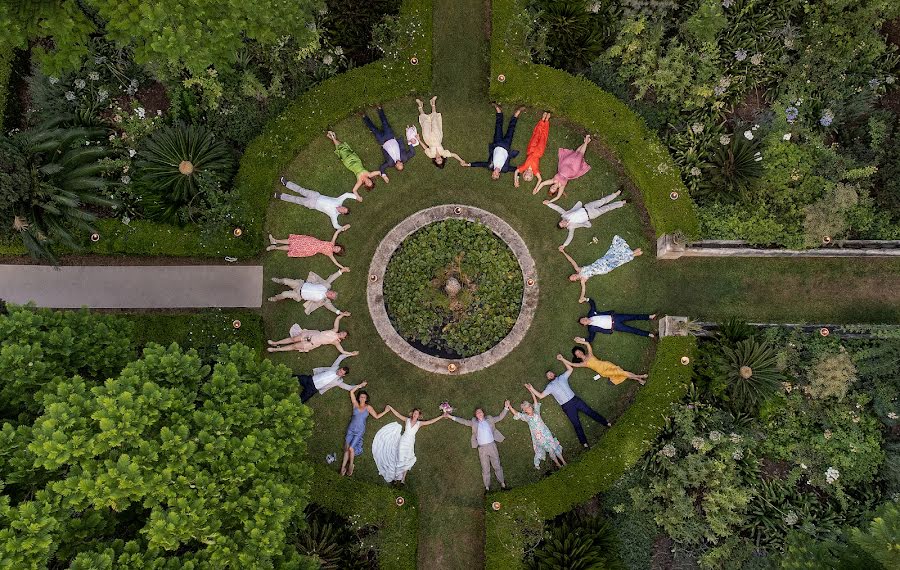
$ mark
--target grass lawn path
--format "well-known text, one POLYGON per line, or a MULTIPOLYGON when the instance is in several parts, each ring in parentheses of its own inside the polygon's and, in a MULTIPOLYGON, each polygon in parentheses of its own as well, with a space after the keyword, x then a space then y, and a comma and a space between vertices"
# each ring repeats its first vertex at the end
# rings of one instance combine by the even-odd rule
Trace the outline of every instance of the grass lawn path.
MULTIPOLYGON (((521 384, 530 381, 542 388, 544 371, 555 366, 554 354, 571 349, 571 338, 584 332, 575 321, 587 308, 577 304, 578 286, 565 280, 571 269, 556 249, 566 234, 554 226, 559 217, 525 189, 514 190, 510 174, 493 183, 485 169, 464 169, 454 163, 439 171, 419 152, 402 173, 392 172, 390 185, 380 184, 361 203, 347 202, 352 214, 342 220, 353 225, 339 240, 349 249, 342 261, 353 270, 336 281, 337 306, 354 314, 341 325, 351 334, 344 346, 362 353, 349 361, 351 384, 367 379, 373 405, 380 410, 388 402, 404 412, 418 405, 428 419, 438 414, 437 404, 448 399, 462 416, 469 416, 476 405, 498 414, 505 397, 517 403, 527 396, 521 384), (365 299, 370 259, 382 237, 401 220, 425 207, 456 202, 483 208, 503 218, 523 237, 537 265, 541 296, 533 324, 521 345, 502 361, 482 372, 456 377, 431 375, 406 363, 387 349, 372 325, 365 299)), ((900 322, 900 261, 849 260, 655 260, 652 232, 641 224, 641 213, 634 202, 599 219, 592 229, 578 230, 570 251, 579 262, 588 263, 604 253, 614 235, 622 235, 632 247, 642 247, 648 254, 606 276, 590 280, 588 291, 601 305, 622 312, 657 312, 713 319, 737 314, 749 320, 828 322, 900 322)), ((416 447, 417 463, 408 476, 407 488, 418 496, 420 508, 418 555, 420 568, 483 568, 483 490, 477 453, 469 446, 469 429, 447 421, 420 430, 416 447)), ((482 0, 434 0, 434 88, 444 120, 444 146, 468 160, 484 160, 493 127, 493 112, 487 96, 488 54, 486 3, 482 0)), ((323 135, 308 146, 284 172, 289 179, 330 196, 348 192, 354 181, 334 155, 332 145, 323 135)), ((323 462, 327 453, 340 453, 351 411, 347 393, 337 389, 309 400, 316 424, 310 446, 311 462, 323 462)), ((520 486, 536 481, 546 472, 535 470, 527 425, 508 419, 498 426, 508 439, 498 447, 509 486, 520 486)), ((270 202, 265 229, 282 238, 291 232, 329 238, 333 230, 325 216, 285 202, 270 202)), ((576 372, 571 385, 587 403, 614 421, 638 387, 630 381, 616 387, 593 379, 587 372, 576 372)), ((334 316, 322 309, 307 317, 298 302, 262 303, 267 338, 283 338, 294 322, 313 328, 330 328, 334 316)), ((630 370, 645 372, 653 358, 654 343, 632 335, 618 334, 597 340, 596 352, 630 370)), ((570 186, 570 194, 560 202, 564 207, 603 196, 621 187, 614 168, 592 150, 587 158, 593 170, 570 186)), ((279 252, 265 254, 264 298, 282 290, 269 277, 305 277, 310 270, 327 277, 334 269, 327 259, 291 259, 279 252)), ((333 126, 340 138, 350 143, 370 170, 381 164, 381 151, 356 113, 333 126)), ((557 147, 576 148, 584 135, 561 120, 554 119, 542 169, 548 177, 555 172, 557 147)), ((578 461, 580 447, 560 407, 550 400, 543 411, 545 420, 564 447, 567 460, 578 461)), ((310 354, 278 354, 271 357, 300 373, 331 363, 337 353, 325 347, 310 354)), ((364 455, 358 458, 354 479, 383 485, 370 454, 373 435, 391 419, 369 420, 364 455)), ((396 131, 417 122, 417 111, 412 98, 383 102, 396 131)), ((541 109, 529 109, 519 123, 513 147, 523 152, 541 109)), ((595 442, 606 429, 585 418, 588 440, 595 442)), ((275 180, 266 192, 281 189, 275 180)))

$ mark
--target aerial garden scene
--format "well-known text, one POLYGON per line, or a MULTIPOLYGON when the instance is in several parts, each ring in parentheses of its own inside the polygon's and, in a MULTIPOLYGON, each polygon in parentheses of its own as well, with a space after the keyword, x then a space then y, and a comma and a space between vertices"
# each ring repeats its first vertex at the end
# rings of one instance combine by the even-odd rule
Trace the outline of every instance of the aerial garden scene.
POLYGON ((900 567, 900 5, 890 0, 93 0, 0 1, 0 569, 329 569, 892 570, 900 567))

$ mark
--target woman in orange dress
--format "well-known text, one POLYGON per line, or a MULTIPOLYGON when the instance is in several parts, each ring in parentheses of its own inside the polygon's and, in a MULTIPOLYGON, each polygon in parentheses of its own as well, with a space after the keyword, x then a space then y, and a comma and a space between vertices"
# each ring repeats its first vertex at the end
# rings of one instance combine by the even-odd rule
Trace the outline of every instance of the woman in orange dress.
POLYGON ((628 379, 636 380, 639 384, 644 385, 646 382, 647 374, 639 375, 625 370, 611 362, 598 359, 593 353, 592 346, 583 338, 577 336, 574 340, 584 347, 576 347, 572 349, 573 360, 570 364, 574 367, 578 367, 589 368, 599 375, 607 378, 611 384, 618 385, 628 379))
POLYGON ((277 239, 270 234, 269 236, 270 244, 265 251, 286 251, 289 257, 310 257, 319 254, 327 256, 338 268, 345 269, 345 267, 336 260, 335 256, 344 255, 344 249, 342 245, 336 243, 336 239, 341 232, 349 228, 349 223, 336 231, 330 241, 326 241, 307 235, 289 234, 288 239, 277 239))
POLYGON ((542 180, 539 165, 542 157, 545 151, 549 135, 550 123, 549 125, 550 112, 544 112, 541 119, 534 127, 526 152, 526 159, 516 170, 514 176, 514 187, 519 188, 519 175, 521 174, 526 182, 531 182, 536 175, 539 185, 542 180))

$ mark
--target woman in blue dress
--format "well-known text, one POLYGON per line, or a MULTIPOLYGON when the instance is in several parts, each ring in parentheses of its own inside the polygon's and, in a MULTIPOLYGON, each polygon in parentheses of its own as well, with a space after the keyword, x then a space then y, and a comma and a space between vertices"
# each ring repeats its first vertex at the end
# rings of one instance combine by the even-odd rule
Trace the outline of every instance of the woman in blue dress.
POLYGON ((560 246, 559 250, 575 269, 575 273, 569 276, 570 281, 580 281, 581 287, 580 304, 588 301, 585 295, 586 283, 588 279, 594 276, 607 274, 616 268, 630 261, 635 257, 642 255, 642 250, 639 248, 632 250, 625 240, 619 236, 615 235, 609 248, 603 256, 587 266, 579 266, 575 261, 565 250, 565 246, 560 246))
POLYGON ((363 442, 366 426, 366 420, 370 414, 374 419, 378 419, 388 412, 389 406, 384 409, 381 413, 377 413, 369 403, 369 394, 365 391, 360 389, 367 385, 367 382, 363 382, 350 389, 349 394, 353 408, 351 420, 346 433, 343 458, 340 473, 342 475, 352 476, 354 468, 354 458, 363 453, 363 442))

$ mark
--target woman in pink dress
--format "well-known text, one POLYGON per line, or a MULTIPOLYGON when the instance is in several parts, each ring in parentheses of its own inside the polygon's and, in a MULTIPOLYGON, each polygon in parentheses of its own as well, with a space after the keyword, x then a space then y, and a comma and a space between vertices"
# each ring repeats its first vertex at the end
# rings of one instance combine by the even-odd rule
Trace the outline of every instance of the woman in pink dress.
POLYGON ((320 253, 326 256, 339 268, 344 269, 346 268, 336 260, 335 256, 344 255, 344 246, 335 243, 338 235, 343 231, 349 228, 349 223, 336 231, 330 241, 326 241, 307 235, 289 234, 288 239, 277 239, 270 234, 269 238, 270 244, 265 251, 286 251, 289 257, 310 257, 320 253))
POLYGON ((533 194, 537 194, 543 186, 550 186, 549 192, 552 197, 550 203, 557 201, 563 194, 563 192, 568 182, 580 177, 588 172, 592 168, 585 162, 585 153, 588 145, 591 140, 590 135, 586 135, 583 144, 575 150, 560 148, 558 151, 558 163, 557 174, 551 179, 539 182, 533 190, 533 194))

